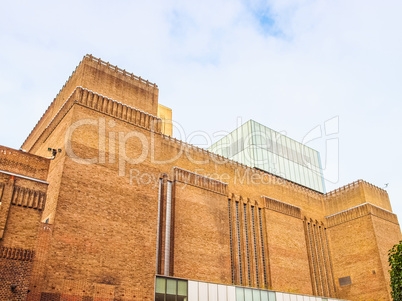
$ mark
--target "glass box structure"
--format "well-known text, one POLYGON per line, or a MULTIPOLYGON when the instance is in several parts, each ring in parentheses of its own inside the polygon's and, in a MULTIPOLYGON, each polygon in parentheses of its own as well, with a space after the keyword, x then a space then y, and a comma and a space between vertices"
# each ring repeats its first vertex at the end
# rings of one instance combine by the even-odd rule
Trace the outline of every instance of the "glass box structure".
POLYGON ((282 134, 267 127, 253 120, 249 120, 235 130, 212 145, 208 150, 212 152, 223 156, 251 167, 259 169, 281 177, 319 192, 325 193, 325 187, 323 177, 319 152, 282 134))
POLYGON ((170 277, 164 277, 156 276, 155 295, 155 301, 203 301, 207 300, 212 301, 342 301, 339 299, 329 298, 323 297, 273 291, 262 289, 229 285, 182 279, 170 277))

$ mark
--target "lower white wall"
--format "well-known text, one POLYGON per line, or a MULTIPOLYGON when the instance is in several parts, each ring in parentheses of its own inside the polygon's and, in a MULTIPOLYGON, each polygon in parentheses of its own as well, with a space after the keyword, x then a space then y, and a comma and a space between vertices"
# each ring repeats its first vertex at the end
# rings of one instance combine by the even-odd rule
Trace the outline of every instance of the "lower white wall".
POLYGON ((235 286, 229 286, 225 285, 201 282, 193 281, 188 281, 188 301, 232 301, 236 300, 235 291, 235 286))

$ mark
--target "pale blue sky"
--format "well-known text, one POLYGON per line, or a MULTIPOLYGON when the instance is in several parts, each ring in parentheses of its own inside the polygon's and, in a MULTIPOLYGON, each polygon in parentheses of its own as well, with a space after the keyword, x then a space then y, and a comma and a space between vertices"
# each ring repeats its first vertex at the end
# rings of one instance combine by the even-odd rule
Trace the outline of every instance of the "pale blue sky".
POLYGON ((339 169, 339 177, 329 176, 334 183, 327 183, 327 191, 359 179, 364 179, 380 187, 389 182, 388 190, 394 211, 402 217, 401 135, 402 131, 401 115, 402 49, 402 1, 317 1, 303 0, 243 1, 239 0, 175 1, 68 1, 62 3, 55 1, 0 1, 1 16, 0 21, 0 144, 15 148, 19 147, 83 56, 90 53, 158 84, 160 89, 160 103, 172 108, 174 119, 182 125, 187 135, 200 129, 212 135, 216 131, 231 131, 236 127, 238 116, 244 121, 253 119, 278 131, 286 132, 291 138, 302 141, 310 131, 334 117, 339 117, 339 132, 307 144, 321 152, 325 164, 326 138, 334 138, 339 140, 339 157, 327 159, 330 172, 339 169))

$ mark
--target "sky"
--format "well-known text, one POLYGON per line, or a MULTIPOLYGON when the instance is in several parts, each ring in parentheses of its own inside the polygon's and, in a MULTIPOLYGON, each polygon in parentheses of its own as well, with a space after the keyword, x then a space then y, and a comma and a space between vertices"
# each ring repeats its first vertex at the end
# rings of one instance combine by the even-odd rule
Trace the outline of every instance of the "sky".
POLYGON ((216 132, 231 132, 240 124, 252 119, 320 151, 328 192, 360 178, 388 191, 393 211, 402 218, 402 166, 400 157, 402 153, 402 17, 402 2, 395 0, 336 1, 290 0, 254 1, 226 0, 183 1, 179 0, 143 1, 16 1, 0 1, 0 42, 0 144, 18 149, 84 55, 89 53, 159 85, 159 102, 173 109, 173 119, 186 131, 176 131, 177 138, 202 146, 206 143, 197 133, 207 133, 212 142, 218 140, 216 132))

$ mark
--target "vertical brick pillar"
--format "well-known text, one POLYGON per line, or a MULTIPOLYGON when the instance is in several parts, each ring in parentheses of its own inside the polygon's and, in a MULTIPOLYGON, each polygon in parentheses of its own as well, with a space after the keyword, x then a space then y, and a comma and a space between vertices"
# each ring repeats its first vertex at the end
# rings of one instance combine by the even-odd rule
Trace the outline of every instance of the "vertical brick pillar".
POLYGON ((8 183, 5 185, 1 201, 2 205, 1 204, 0 215, 0 239, 2 239, 4 235, 5 230, 9 212, 13 195, 15 178, 14 176, 10 176, 8 183))
POLYGON ((44 283, 46 271, 46 264, 48 256, 50 244, 52 239, 53 225, 44 223, 41 223, 39 227, 37 243, 36 247, 31 276, 29 288, 29 293, 27 297, 27 301, 37 301, 41 300, 41 294, 44 290, 45 283, 44 283))

